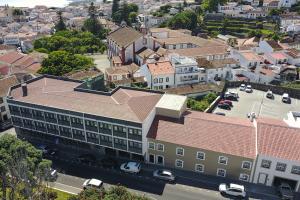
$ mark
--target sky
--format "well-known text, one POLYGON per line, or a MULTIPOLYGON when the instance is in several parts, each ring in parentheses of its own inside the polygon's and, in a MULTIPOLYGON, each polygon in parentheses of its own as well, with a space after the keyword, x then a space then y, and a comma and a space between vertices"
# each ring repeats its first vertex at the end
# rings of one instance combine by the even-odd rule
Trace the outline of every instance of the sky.
POLYGON ((68 0, 0 0, 0 6, 7 4, 10 6, 21 7, 34 7, 36 5, 44 5, 50 7, 54 6, 57 7, 63 7, 67 5, 68 4, 68 0))

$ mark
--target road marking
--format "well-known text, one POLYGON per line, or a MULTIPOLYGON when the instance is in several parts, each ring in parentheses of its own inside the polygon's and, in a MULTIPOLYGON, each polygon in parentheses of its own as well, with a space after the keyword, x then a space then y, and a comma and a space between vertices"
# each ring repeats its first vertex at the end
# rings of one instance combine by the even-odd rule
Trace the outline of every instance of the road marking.
POLYGON ((79 195, 76 193, 74 193, 64 190, 54 187, 47 186, 49 187, 56 190, 70 194, 75 195, 79 195))
POLYGON ((58 185, 74 188, 72 189, 82 190, 82 188, 80 188, 68 185, 61 183, 57 182, 53 182, 58 185))

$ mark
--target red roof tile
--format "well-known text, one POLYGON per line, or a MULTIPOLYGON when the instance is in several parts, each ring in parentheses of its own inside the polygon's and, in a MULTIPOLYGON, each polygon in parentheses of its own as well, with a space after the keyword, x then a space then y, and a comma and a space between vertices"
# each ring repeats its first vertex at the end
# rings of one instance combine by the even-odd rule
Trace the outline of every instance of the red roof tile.
POLYGON ((168 117, 157 116, 153 122, 147 137, 166 142, 176 144, 223 153, 238 156, 250 158, 255 158, 256 154, 255 139, 255 129, 253 125, 249 120, 245 119, 225 117, 212 114, 192 111, 186 114, 182 120, 178 120, 167 118, 168 117))
POLYGON ((280 120, 272 119, 257 119, 257 125, 258 153, 266 156, 270 156, 283 159, 296 161, 300 161, 300 128, 295 128, 289 127, 286 123, 280 120))
POLYGON ((163 62, 150 63, 147 65, 149 70, 152 75, 156 75, 169 74, 174 74, 175 72, 175 71, 170 62, 168 61, 161 61, 163 62))

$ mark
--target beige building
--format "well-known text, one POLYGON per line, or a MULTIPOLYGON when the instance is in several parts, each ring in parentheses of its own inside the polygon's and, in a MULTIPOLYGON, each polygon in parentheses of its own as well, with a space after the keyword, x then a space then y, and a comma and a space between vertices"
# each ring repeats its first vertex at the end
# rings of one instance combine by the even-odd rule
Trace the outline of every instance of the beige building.
POLYGON ((255 135, 255 128, 249 120, 245 119, 232 118, 214 115, 206 113, 187 111, 182 118, 174 118, 157 115, 148 134, 148 153, 147 162, 173 168, 175 168, 202 173, 207 175, 211 175, 252 182, 252 174, 256 156, 255 135))

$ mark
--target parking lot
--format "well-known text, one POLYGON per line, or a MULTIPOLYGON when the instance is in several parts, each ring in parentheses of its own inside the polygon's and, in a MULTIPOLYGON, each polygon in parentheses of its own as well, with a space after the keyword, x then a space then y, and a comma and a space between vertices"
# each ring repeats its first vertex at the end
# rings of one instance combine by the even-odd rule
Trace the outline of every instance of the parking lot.
POLYGON ((289 104, 283 103, 281 99, 281 95, 274 94, 274 99, 270 99, 266 98, 266 92, 257 90, 255 90, 251 93, 247 93, 244 91, 240 91, 239 88, 234 88, 227 91, 234 91, 238 93, 239 97, 238 101, 233 101, 233 107, 229 110, 225 110, 217 107, 213 112, 220 112, 224 113, 228 116, 239 117, 246 118, 248 113, 255 112, 256 116, 266 117, 280 119, 286 118, 288 111, 300 111, 300 100, 291 98, 291 103, 289 104))

